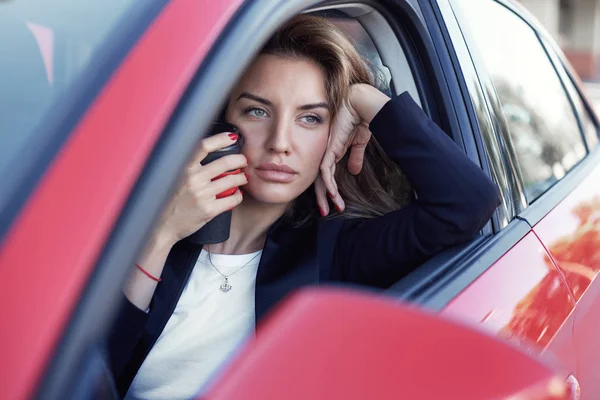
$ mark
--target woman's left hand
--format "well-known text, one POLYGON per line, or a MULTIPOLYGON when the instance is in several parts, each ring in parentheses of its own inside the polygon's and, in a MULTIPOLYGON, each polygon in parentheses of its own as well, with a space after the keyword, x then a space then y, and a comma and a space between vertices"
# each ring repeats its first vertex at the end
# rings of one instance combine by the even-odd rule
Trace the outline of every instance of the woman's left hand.
POLYGON ((315 183, 316 200, 322 215, 328 215, 330 210, 327 199, 327 191, 339 213, 344 210, 345 204, 338 191, 337 184, 334 177, 336 166, 349 149, 348 169, 351 174, 358 175, 362 169, 365 150, 371 136, 368 126, 379 110, 389 101, 388 97, 377 89, 367 84, 356 84, 351 87, 347 98, 340 108, 332 125, 328 145, 320 167, 321 172, 315 183))

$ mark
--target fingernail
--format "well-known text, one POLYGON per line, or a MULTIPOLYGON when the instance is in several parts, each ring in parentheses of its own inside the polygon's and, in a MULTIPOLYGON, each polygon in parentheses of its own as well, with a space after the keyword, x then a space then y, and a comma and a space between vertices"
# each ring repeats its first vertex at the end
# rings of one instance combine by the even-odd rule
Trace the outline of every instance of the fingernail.
POLYGON ((327 191, 328 196, 333 200, 334 197, 330 191, 327 191))
POLYGON ((245 176, 248 182, 249 182, 249 177, 247 173, 244 173, 245 176))
POLYGON ((320 213, 322 217, 325 217, 326 214, 323 208, 319 208, 320 213))
POLYGON ((231 140, 233 141, 237 141, 238 139, 238 134, 232 133, 231 133, 228 135, 231 140))
POLYGON ((340 212, 341 214, 342 211, 338 205, 336 204, 334 204, 335 208, 336 208, 337 212, 340 212))

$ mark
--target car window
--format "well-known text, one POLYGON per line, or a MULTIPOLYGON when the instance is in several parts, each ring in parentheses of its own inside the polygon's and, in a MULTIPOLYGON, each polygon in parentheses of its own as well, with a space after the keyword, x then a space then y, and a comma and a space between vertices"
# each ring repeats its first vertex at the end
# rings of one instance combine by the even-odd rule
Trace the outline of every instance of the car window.
POLYGON ((390 87, 391 79, 391 74, 389 70, 383 63, 380 55, 373 41, 360 22, 353 18, 349 17, 346 18, 337 16, 332 17, 328 15, 328 19, 334 24, 347 33, 353 41, 358 51, 364 59, 368 60, 375 74, 375 79, 377 87, 391 97, 391 91, 390 87))
POLYGON ((582 124, 582 126, 589 148, 592 149, 597 146, 599 140, 598 135, 598 130, 589 112, 575 86, 570 79, 565 80, 565 85, 570 94, 582 124))
POLYGON ((597 146, 599 141, 598 134, 598 129, 592 118, 588 109, 584 105, 581 97, 577 96, 575 98, 576 103, 582 108, 582 121, 584 130, 590 149, 591 149, 597 146))
POLYGON ((598 129, 592 118, 589 111, 585 105, 581 96, 572 81, 568 77, 563 80, 568 91, 572 99, 582 124, 583 129, 589 148, 592 149, 597 146, 599 141, 598 134, 598 129))
POLYGON ((62 95, 67 95, 70 87, 89 63, 97 49, 120 18, 126 15, 137 2, 130 0, 85 1, 77 0, 20 0, 0 3, 0 52, 0 176, 4 176, 8 167, 30 146, 36 146, 30 142, 31 134, 45 116, 52 112, 62 95))
POLYGON ((552 59, 557 70, 568 93, 572 100, 578 116, 581 122, 585 137, 589 147, 591 149, 597 146, 599 140, 598 135, 598 129, 580 94, 571 78, 567 72, 560 58, 549 43, 544 40, 544 43, 549 55, 552 59))
POLYGON ((584 142, 573 109, 559 78, 538 37, 532 28, 509 9, 491 0, 461 0, 459 3, 474 42, 468 45, 475 46, 495 86, 508 127, 510 138, 514 147, 528 202, 532 202, 562 177, 586 155, 584 142))

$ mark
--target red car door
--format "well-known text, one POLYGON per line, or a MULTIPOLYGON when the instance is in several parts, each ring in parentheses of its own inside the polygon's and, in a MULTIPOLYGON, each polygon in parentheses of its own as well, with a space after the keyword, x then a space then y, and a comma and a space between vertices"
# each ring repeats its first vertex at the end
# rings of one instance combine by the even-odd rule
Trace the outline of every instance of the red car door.
POLYGON ((600 178, 599 158, 596 149, 598 130, 589 108, 580 96, 556 46, 520 9, 511 3, 499 0, 465 0, 452 3, 451 9, 458 19, 476 65, 479 77, 490 88, 491 108, 499 122, 501 137, 507 144, 507 162, 518 182, 523 201, 516 210, 518 218, 533 229, 494 265, 447 305, 443 312, 462 315, 473 321, 479 316, 483 325, 509 336, 517 338, 559 360, 581 385, 582 398, 595 399, 600 391, 600 340, 597 335, 600 325, 600 284, 593 281, 600 268, 600 217, 600 192, 597 183, 600 178), (506 306, 489 310, 493 303, 506 306))
POLYGON ((582 399, 595 399, 600 391, 600 341, 598 334, 600 327, 600 281, 596 279, 600 269, 600 191, 598 184, 600 178, 599 131, 598 117, 578 89, 566 70, 564 60, 552 47, 549 52, 555 59, 557 70, 564 76, 563 81, 579 114, 590 154, 586 158, 567 184, 557 188, 554 202, 549 204, 548 208, 528 216, 534 226, 534 230, 548 250, 567 283, 576 303, 574 315, 574 341, 578 362, 578 371, 577 375, 582 387, 582 399))
POLYGON ((574 317, 574 341, 578 362, 577 377, 582 387, 583 399, 596 399, 600 390, 600 280, 597 276, 600 272, 600 186, 600 153, 596 148, 582 166, 581 180, 562 190, 566 197, 534 226, 534 230, 547 247, 555 264, 559 268, 571 291, 576 302, 574 317))
POLYGON ((576 361, 573 352, 571 332, 573 321, 571 314, 574 307, 570 294, 561 277, 544 248, 533 232, 530 232, 470 285, 444 307, 442 314, 453 316, 478 324, 487 330, 503 337, 536 354, 546 353, 548 358, 570 374, 576 374, 576 361))
MULTIPOLYGON (((513 166, 514 148, 502 135, 516 128, 509 114, 514 108, 506 101, 498 87, 502 84, 518 84, 525 89, 536 90, 537 84, 530 89, 530 78, 491 69, 489 63, 505 57, 504 66, 511 63, 506 52, 515 46, 504 33, 513 30, 519 30, 519 36, 524 38, 524 51, 531 52, 539 67, 552 72, 547 84, 562 90, 561 83, 533 29, 513 12, 492 0, 456 1, 436 1, 453 51, 474 108, 482 146, 493 174, 503 193, 504 207, 494 221, 496 233, 479 253, 462 262, 462 266, 444 283, 440 282, 421 297, 424 304, 439 310, 444 314, 468 321, 505 338, 536 354, 542 354, 560 365, 567 375, 576 373, 577 361, 575 356, 572 337, 574 301, 567 286, 542 243, 519 213, 528 206, 521 178, 515 171, 513 166), (494 36, 483 32, 489 25, 494 25, 494 36)), ((563 91, 563 101, 568 101, 563 91)))

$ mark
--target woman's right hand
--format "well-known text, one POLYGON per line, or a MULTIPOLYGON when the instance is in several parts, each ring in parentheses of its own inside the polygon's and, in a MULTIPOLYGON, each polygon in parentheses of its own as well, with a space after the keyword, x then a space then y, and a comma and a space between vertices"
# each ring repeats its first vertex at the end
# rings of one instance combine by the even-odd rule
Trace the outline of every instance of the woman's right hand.
POLYGON ((247 165, 247 159, 241 154, 224 156, 203 166, 200 163, 209 153, 228 146, 238 138, 236 134, 222 133, 202 140, 200 147, 186 170, 180 186, 169 202, 161 217, 160 221, 137 261, 138 268, 134 268, 132 276, 127 282, 123 290, 129 301, 142 310, 147 310, 149 306, 169 253, 175 243, 198 230, 216 216, 241 204, 242 195, 238 188, 248 182, 245 173, 234 174, 215 179, 226 172, 242 168, 247 165), (234 194, 225 197, 217 196, 229 189, 235 189, 234 194))
POLYGON ((230 189, 234 189, 248 183, 246 174, 242 172, 215 179, 226 172, 243 168, 247 166, 247 158, 241 154, 227 155, 205 165, 199 163, 210 153, 230 145, 238 139, 237 134, 227 133, 221 133, 202 140, 199 149, 186 169, 180 186, 169 202, 161 217, 154 234, 173 244, 195 232, 216 216, 235 207, 243 200, 240 189, 236 190, 232 195, 221 198, 218 195, 230 189))

